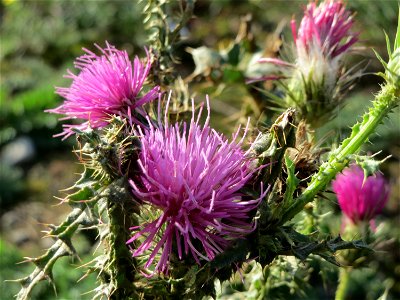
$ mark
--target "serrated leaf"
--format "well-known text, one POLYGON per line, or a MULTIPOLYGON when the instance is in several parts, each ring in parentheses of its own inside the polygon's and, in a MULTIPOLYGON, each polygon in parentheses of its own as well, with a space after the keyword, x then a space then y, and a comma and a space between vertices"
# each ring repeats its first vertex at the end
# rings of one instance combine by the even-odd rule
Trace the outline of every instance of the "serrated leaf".
POLYGON ((20 291, 16 296, 17 300, 24 300, 29 299, 29 296, 32 290, 39 282, 43 280, 47 280, 54 285, 52 281, 52 268, 54 264, 59 258, 70 254, 68 251, 65 247, 66 247, 64 241, 58 240, 44 255, 34 260, 34 261, 37 266, 32 273, 28 276, 22 279, 16 280, 22 284, 22 287, 20 291))
POLYGON ((87 206, 83 204, 75 207, 63 223, 58 226, 51 226, 54 227, 50 230, 49 235, 57 238, 58 239, 47 251, 44 255, 36 258, 29 258, 25 261, 34 263, 36 267, 30 275, 18 281, 23 285, 17 296, 17 300, 22 300, 29 299, 29 295, 36 284, 43 280, 48 280, 51 282, 52 275, 51 275, 53 266, 60 257, 67 256, 73 256, 77 254, 71 240, 72 236, 76 232, 80 225, 87 224, 88 217, 85 211, 87 206))
POLYGON ((97 181, 93 179, 94 177, 94 170, 85 167, 85 168, 81 176, 72 188, 76 188, 81 189, 86 187, 90 187, 95 188, 97 183, 97 181))
POLYGON ((311 235, 304 235, 296 231, 290 227, 284 227, 282 231, 283 236, 287 241, 287 245, 283 249, 283 253, 287 252, 289 247, 292 253, 301 260, 305 260, 309 255, 314 254, 319 256, 323 258, 327 261, 333 264, 338 265, 338 264, 334 256, 335 253, 340 250, 351 249, 356 249, 373 250, 366 244, 362 240, 350 241, 345 241, 339 236, 332 239, 326 240, 318 240, 315 236, 311 235))
POLYGON ((345 241, 339 236, 334 239, 327 241, 326 244, 328 248, 331 252, 335 252, 339 250, 350 249, 359 249, 372 250, 366 243, 361 240, 351 241, 345 241))

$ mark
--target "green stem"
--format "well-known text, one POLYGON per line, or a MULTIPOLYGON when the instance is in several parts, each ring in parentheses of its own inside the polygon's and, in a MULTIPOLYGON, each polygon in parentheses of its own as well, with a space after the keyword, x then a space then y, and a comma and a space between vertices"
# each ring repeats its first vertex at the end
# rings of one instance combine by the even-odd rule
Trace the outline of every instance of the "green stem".
POLYGON ((346 299, 346 295, 348 288, 350 276, 350 271, 345 269, 346 268, 342 268, 341 270, 340 268, 339 279, 339 284, 337 288, 335 296, 335 300, 344 300, 346 299))
POLYGON ((328 161, 321 165, 318 172, 312 178, 304 192, 298 197, 284 214, 281 220, 281 224, 291 219, 302 210, 305 205, 313 200, 317 193, 323 191, 333 178, 346 167, 349 161, 349 155, 357 153, 368 138, 376 129, 386 116, 397 106, 399 101, 400 91, 396 86, 388 84, 384 86, 373 102, 373 106, 364 114, 362 122, 354 125, 350 136, 342 142, 338 149, 337 149, 330 154, 328 161))

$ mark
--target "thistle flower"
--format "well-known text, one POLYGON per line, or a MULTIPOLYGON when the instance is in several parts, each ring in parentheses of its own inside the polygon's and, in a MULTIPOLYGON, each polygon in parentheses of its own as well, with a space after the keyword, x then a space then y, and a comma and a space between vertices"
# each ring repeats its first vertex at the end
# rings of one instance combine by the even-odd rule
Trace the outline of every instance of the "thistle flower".
POLYGON ((138 230, 127 243, 131 243, 144 236, 142 244, 133 251, 133 256, 139 256, 150 249, 151 254, 144 268, 150 267, 162 247, 161 255, 155 267, 155 271, 167 273, 172 253, 181 260, 190 254, 198 264, 201 258, 208 261, 224 250, 232 239, 240 238, 253 231, 254 227, 248 213, 258 205, 265 193, 255 200, 243 200, 240 190, 250 179, 257 168, 252 167, 253 161, 249 154, 241 149, 243 138, 239 143, 235 143, 240 127, 233 137, 233 141, 229 142, 223 135, 218 133, 209 126, 209 114, 203 127, 199 123, 201 109, 196 119, 193 108, 191 123, 169 125, 165 116, 164 125, 152 126, 142 134, 142 149, 138 162, 142 174, 138 179, 130 181, 134 195, 160 212, 159 217, 144 225, 132 228, 132 230, 138 230))
POLYGON ((55 91, 65 99, 64 103, 60 106, 54 109, 47 110, 47 112, 66 115, 65 119, 78 119, 87 120, 83 124, 77 125, 63 125, 64 131, 58 135, 66 138, 74 133, 72 129, 77 128, 83 130, 90 126, 92 128, 101 128, 108 124, 107 120, 113 115, 118 115, 138 123, 138 120, 131 115, 135 113, 143 114, 141 106, 155 99, 160 88, 156 86, 144 95, 139 95, 150 70, 151 64, 148 54, 146 64, 143 64, 137 56, 134 61, 130 61, 127 52, 116 49, 115 47, 106 42, 106 48, 103 49, 97 45, 96 46, 101 52, 100 56, 86 49, 82 49, 87 53, 82 56, 77 58, 74 64, 76 69, 80 69, 80 73, 76 75, 69 70, 65 77, 73 79, 71 86, 66 88, 60 87, 55 91))
POLYGON ((292 31, 297 53, 297 66, 305 78, 309 78, 311 72, 314 81, 319 82, 326 81, 326 86, 330 88, 336 83, 336 77, 339 70, 339 66, 338 62, 341 57, 358 39, 358 35, 351 32, 351 28, 354 22, 351 13, 347 11, 342 1, 337 2, 329 0, 317 6, 315 2, 309 3, 306 8, 297 33, 295 20, 291 21, 292 31))
POLYGON ((317 6, 316 2, 309 3, 306 8, 298 30, 294 19, 291 24, 295 47, 293 52, 294 56, 294 62, 287 62, 280 59, 268 58, 262 58, 258 62, 272 64, 279 67, 282 71, 281 78, 289 78, 289 84, 283 86, 288 90, 285 100, 286 107, 296 107, 301 117, 305 118, 312 125, 322 125, 326 118, 332 118, 332 112, 340 103, 343 94, 348 88, 352 81, 361 74, 350 72, 343 72, 341 60, 343 56, 358 39, 358 34, 351 31, 354 22, 352 14, 346 8, 342 1, 327 0, 317 6))
POLYGON ((358 41, 358 33, 350 32, 354 22, 353 17, 347 9, 342 1, 327 0, 318 6, 315 2, 309 3, 305 9, 303 18, 297 31, 296 21, 292 18, 291 25, 292 33, 296 48, 296 64, 291 64, 280 59, 262 58, 258 62, 265 62, 275 64, 279 66, 288 67, 304 67, 304 74, 308 73, 317 62, 321 63, 328 62, 332 63, 337 61, 341 56, 349 50, 352 45, 358 41))
POLYGON ((340 207, 345 216, 354 224, 365 221, 367 222, 373 220, 373 218, 381 212, 387 201, 389 196, 389 187, 383 176, 380 174, 376 174, 365 178, 363 169, 356 165, 352 165, 336 177, 332 184, 333 190, 336 193, 340 207))
POLYGON ((344 53, 358 40, 357 35, 351 32, 350 30, 354 22, 351 13, 347 11, 342 1, 335 2, 331 0, 328 0, 318 6, 313 2, 306 7, 303 19, 297 32, 295 20, 291 22, 292 28, 292 32, 299 56, 301 56, 303 51, 310 53, 313 51, 323 52, 324 56, 332 59, 344 53))

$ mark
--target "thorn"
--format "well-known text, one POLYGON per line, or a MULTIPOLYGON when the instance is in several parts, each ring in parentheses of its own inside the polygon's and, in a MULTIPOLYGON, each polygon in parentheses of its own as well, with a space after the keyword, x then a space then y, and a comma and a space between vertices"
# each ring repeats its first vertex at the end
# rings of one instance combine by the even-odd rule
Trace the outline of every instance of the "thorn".
POLYGON ((28 257, 24 257, 23 256, 24 260, 20 262, 15 263, 17 264, 30 263, 35 263, 35 260, 37 260, 37 258, 28 257))
POLYGON ((4 280, 4 282, 12 282, 19 283, 24 286, 28 281, 29 277, 24 277, 26 278, 12 279, 14 280, 8 279, 4 280))
POLYGON ((60 226, 56 226, 55 224, 48 223, 50 224, 47 224, 50 229, 54 230, 58 228, 60 226))
POLYGON ((65 198, 61 198, 56 196, 53 197, 61 202, 57 203, 59 204, 53 204, 52 207, 56 207, 59 206, 63 204, 65 204, 65 203, 67 200, 66 196, 65 198))
POLYGON ((50 233, 53 231, 46 231, 44 230, 40 232, 44 234, 41 238, 43 239, 48 238, 54 238, 56 237, 52 234, 50 233))

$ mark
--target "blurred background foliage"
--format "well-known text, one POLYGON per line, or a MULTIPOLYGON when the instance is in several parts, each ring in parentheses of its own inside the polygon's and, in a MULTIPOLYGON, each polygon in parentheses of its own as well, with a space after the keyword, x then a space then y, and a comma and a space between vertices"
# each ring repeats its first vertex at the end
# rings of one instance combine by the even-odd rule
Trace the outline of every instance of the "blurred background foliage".
MULTIPOLYGON (((82 54, 82 46, 93 50, 93 43, 103 45, 106 40, 131 54, 143 54, 148 32, 144 28, 142 11, 146 1, 33 1, 2 0, 0 10, 0 80, 0 219, 0 291, 2 299, 12 299, 19 285, 4 283, 4 279, 20 278, 31 266, 16 263, 22 261, 24 256, 36 256, 52 243, 47 239, 41 239, 40 231, 45 229, 44 223, 58 223, 69 210, 52 197, 62 197, 63 193, 59 191, 71 185, 81 167, 70 150, 74 142, 73 137, 66 141, 51 137, 62 130, 56 116, 42 111, 57 106, 62 101, 54 92, 54 86, 67 86, 70 82, 62 77, 67 68, 72 68, 73 59, 82 54)), ((243 85, 242 54, 247 51, 273 55, 280 49, 279 36, 288 42, 292 39, 288 24, 293 14, 299 19, 306 1, 266 0, 197 0, 195 8, 195 16, 181 32, 185 39, 177 45, 176 56, 182 61, 175 66, 184 77, 191 76, 197 66, 188 52, 201 46, 206 55, 219 52, 227 55, 221 82, 215 85, 215 74, 210 73, 211 80, 190 80, 190 89, 200 102, 206 93, 210 95, 213 112, 212 122, 219 130, 229 133, 239 118, 257 110, 249 88, 243 85), (241 18, 251 15, 251 43, 231 48, 240 30, 241 18)), ((363 150, 370 152, 382 151, 381 157, 393 155, 382 168, 392 185, 392 197, 380 221, 385 221, 384 229, 387 240, 380 255, 376 255, 375 267, 355 272, 348 299, 376 299, 388 285, 392 288, 389 297, 400 297, 400 256, 399 249, 400 173, 399 169, 400 145, 400 119, 398 109, 389 122, 380 127, 380 131, 363 150), (378 284, 386 280, 388 284, 378 284)), ((360 32, 361 40, 348 64, 363 63, 366 74, 359 80, 349 96, 346 106, 339 111, 338 117, 319 130, 317 136, 331 142, 349 134, 349 127, 368 106, 379 86, 380 78, 372 74, 380 70, 380 65, 369 48, 373 47, 385 58, 384 29, 392 38, 396 28, 398 1, 351 0, 348 5, 356 13, 356 30, 360 32)), ((82 294, 94 288, 94 277, 75 283, 84 274, 83 270, 68 266, 70 262, 66 259, 56 265, 55 278, 58 299, 87 299, 91 297, 82 294)), ((337 279, 337 273, 327 274, 327 281, 316 280, 315 272, 308 275, 316 289, 305 288, 309 299, 330 299, 337 279)), ((95 232, 84 232, 78 236, 82 261, 87 261, 93 252, 95 232)), ((54 292, 47 283, 43 283, 35 292, 34 299, 54 299, 54 292)), ((334 210, 337 224, 339 212, 333 197, 327 204, 334 210)), ((293 288, 280 286, 278 273, 275 278, 278 292, 293 288)), ((172 2, 169 13, 174 16, 177 4, 172 2)), ((295 269, 293 276, 304 276, 303 271, 295 269)), ((318 261, 305 263, 318 265, 318 261)), ((302 296, 295 293, 292 299, 302 296)))

